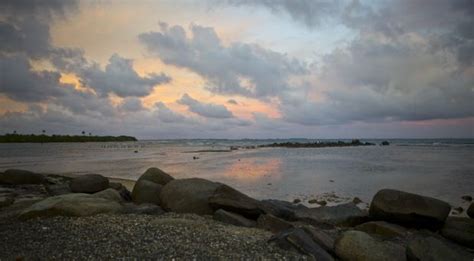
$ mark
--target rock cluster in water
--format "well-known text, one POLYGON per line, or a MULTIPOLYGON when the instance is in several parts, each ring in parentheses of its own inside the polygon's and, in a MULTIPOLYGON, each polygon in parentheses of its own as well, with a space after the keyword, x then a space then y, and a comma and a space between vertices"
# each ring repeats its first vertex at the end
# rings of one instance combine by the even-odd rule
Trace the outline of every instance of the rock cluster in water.
POLYGON ((215 220, 234 226, 253 227, 269 231, 274 235, 267 241, 289 251, 295 251, 318 260, 474 260, 474 202, 467 211, 468 217, 449 217, 451 206, 447 203, 437 199, 391 189, 383 189, 376 193, 370 205, 369 211, 359 209, 354 202, 333 206, 323 206, 315 208, 280 200, 256 200, 227 185, 199 178, 177 179, 157 168, 149 168, 136 182, 132 192, 128 191, 122 184, 110 182, 108 178, 94 173, 73 178, 56 175, 44 175, 22 170, 8 170, 0 174, 0 218, 12 218, 24 220, 62 216, 84 217, 104 213, 117 214, 160 215, 166 212, 191 213, 205 216, 210 214, 215 220))

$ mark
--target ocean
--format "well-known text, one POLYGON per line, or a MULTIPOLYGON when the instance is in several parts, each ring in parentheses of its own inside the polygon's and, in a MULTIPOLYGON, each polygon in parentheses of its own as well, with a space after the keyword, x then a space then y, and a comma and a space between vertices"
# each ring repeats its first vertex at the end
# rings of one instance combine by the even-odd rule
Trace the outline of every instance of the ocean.
MULTIPOLYGON (((159 167, 176 178, 200 177, 228 184, 255 198, 264 199, 269 198, 287 200, 301 199, 306 205, 309 199, 325 199, 331 204, 349 201, 354 197, 358 197, 367 203, 377 191, 383 188, 392 188, 434 197, 447 201, 455 207, 468 205, 460 197, 464 195, 474 196, 474 139, 402 139, 390 140, 391 146, 334 147, 330 148, 270 148, 240 149, 227 152, 195 152, 205 150, 228 150, 233 146, 245 147, 276 142, 312 142, 317 141, 308 139, 272 140, 146 140, 134 142, 88 143, 0 144, 0 171, 12 168, 24 169, 42 173, 71 174, 100 173, 106 176, 136 180, 148 167, 159 167)), ((367 140, 361 140, 379 144, 382 140, 367 140)))

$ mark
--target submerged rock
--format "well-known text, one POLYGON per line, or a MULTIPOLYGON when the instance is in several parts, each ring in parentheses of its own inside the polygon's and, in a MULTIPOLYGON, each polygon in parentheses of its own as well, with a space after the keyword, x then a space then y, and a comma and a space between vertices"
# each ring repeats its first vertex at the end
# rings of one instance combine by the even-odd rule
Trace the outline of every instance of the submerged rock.
POLYGON ((474 218, 474 203, 471 203, 471 204, 468 209, 467 211, 467 215, 472 218, 474 218))
POLYGON ((246 195, 227 185, 221 184, 216 189, 209 198, 209 205, 215 209, 222 209, 240 214, 241 215, 254 219, 257 219, 259 215, 263 213, 260 207, 260 202, 246 195))
POLYGON ((39 217, 66 216, 88 216, 103 213, 113 213, 118 212, 123 208, 120 204, 114 201, 96 197, 89 194, 75 193, 51 197, 50 197, 35 203, 21 212, 19 218, 24 220, 39 217))
POLYGON ((255 227, 257 223, 253 220, 248 219, 238 214, 226 211, 222 209, 218 209, 214 214, 213 219, 219 221, 229 224, 237 226, 250 227, 255 227))
POLYGON ((443 201, 429 197, 419 195, 391 189, 383 189, 376 193, 373 199, 369 210, 371 218, 378 220, 383 220, 415 227, 435 229, 442 226, 449 213, 451 208, 449 204, 443 201))
POLYGON ((365 232, 357 231, 348 231, 343 233, 341 237, 336 240, 335 245, 335 251, 337 256, 343 260, 378 261, 406 260, 405 249, 403 246, 387 241, 382 241, 372 237, 365 232))
POLYGON ((452 260, 461 261, 473 261, 474 255, 459 247, 433 235, 416 235, 413 239, 409 241, 407 246, 406 253, 409 260, 418 260, 425 261, 423 260, 436 261, 452 260))
POLYGON ((263 229, 270 231, 273 233, 278 233, 280 232, 294 227, 294 225, 289 222, 274 216, 270 214, 263 214, 265 215, 260 215, 260 216, 257 220, 257 227, 263 229))
POLYGON ((146 203, 150 203, 158 205, 160 205, 160 194, 162 190, 162 186, 159 184, 146 180, 140 180, 135 183, 134 188, 131 195, 132 199, 132 201, 138 204, 146 203))
POLYGON ((275 243, 281 248, 288 250, 292 250, 297 251, 303 254, 308 255, 319 261, 331 261, 335 259, 311 238, 303 229, 299 228, 293 228, 282 232, 272 237, 269 241, 275 243))
POLYGON ((458 217, 448 217, 442 229, 441 228, 441 233, 444 237, 452 240, 462 245, 472 248, 474 248, 474 219, 458 217))
POLYGON ((169 182, 173 180, 174 180, 174 178, 160 169, 158 168, 154 168, 154 167, 146 170, 138 180, 138 181, 145 180, 153 182, 164 186, 165 185, 169 182))
POLYGON ((164 209, 179 213, 193 213, 201 215, 211 215, 214 213, 214 209, 209 205, 209 199, 214 193, 218 187, 222 185, 222 184, 199 178, 192 178, 188 179, 175 179, 166 184, 162 189, 160 195, 161 204, 164 209))
POLYGON ((3 172, 5 173, 0 173, 0 184, 16 185, 33 184, 42 184, 46 182, 46 177, 40 174, 31 172, 31 171, 22 170, 14 169, 10 169, 3 172))
POLYGON ((468 201, 472 201, 473 200, 472 196, 468 195, 465 195, 461 197, 463 200, 468 201))
POLYGON ((398 225, 382 221, 373 221, 365 223, 364 223, 355 227, 355 229, 361 231, 365 232, 369 234, 373 234, 388 238, 393 237, 402 237, 406 234, 407 230, 403 227, 398 225))
POLYGON ((360 209, 353 203, 348 203, 335 206, 325 206, 316 208, 312 208, 300 209, 295 212, 295 218, 298 220, 303 221, 316 226, 326 225, 335 226, 335 225, 342 226, 353 226, 367 221, 368 216, 367 212, 360 209))
POLYGON ((70 183, 70 187, 72 192, 77 193, 94 193, 107 189, 109 186, 109 179, 99 174, 87 174, 85 175, 79 176, 73 179, 70 183))

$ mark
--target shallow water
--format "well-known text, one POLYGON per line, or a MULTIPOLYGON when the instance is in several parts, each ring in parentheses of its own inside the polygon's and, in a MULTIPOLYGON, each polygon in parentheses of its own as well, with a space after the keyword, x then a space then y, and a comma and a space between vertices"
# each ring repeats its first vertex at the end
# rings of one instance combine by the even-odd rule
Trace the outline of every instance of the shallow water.
MULTIPOLYGON (((227 149, 231 146, 243 146, 275 142, 271 140, 164 140, 114 143, 0 144, 0 171, 10 168, 17 168, 47 173, 70 173, 74 174, 97 173, 112 177, 136 179, 148 168, 155 166, 161 168, 177 178, 200 177, 228 184, 252 196, 259 198, 273 198, 289 200, 300 197, 303 201, 325 194, 335 194, 344 200, 357 196, 367 203, 380 188, 393 188, 434 197, 448 201, 454 206, 468 206, 460 197, 467 194, 474 195, 474 140, 393 140, 390 146, 349 147, 339 148, 276 148, 242 149, 230 152, 207 152, 193 153, 189 151, 209 149, 227 149)), ((311 140, 292 140, 303 142, 311 140)))

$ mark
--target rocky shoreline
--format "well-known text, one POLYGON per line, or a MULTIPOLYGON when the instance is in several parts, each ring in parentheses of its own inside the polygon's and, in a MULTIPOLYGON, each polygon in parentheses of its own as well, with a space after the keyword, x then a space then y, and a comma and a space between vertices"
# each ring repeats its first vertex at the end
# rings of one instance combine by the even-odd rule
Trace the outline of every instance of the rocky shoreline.
MULTIPOLYGON (((295 203, 277 200, 256 200, 224 184, 198 178, 176 179, 157 168, 149 168, 138 180, 131 191, 124 185, 97 174, 89 174, 76 177, 42 174, 21 170, 8 170, 0 174, 0 259, 110 259, 114 258, 226 260, 230 259, 325 260, 467 260, 472 261, 474 257, 474 202, 467 210, 468 217, 450 217, 451 205, 438 199, 390 189, 382 189, 373 197, 368 211, 361 209, 353 202, 332 206, 323 206, 311 208, 295 203)), ((465 200, 472 201, 472 197, 466 195, 465 200)))

